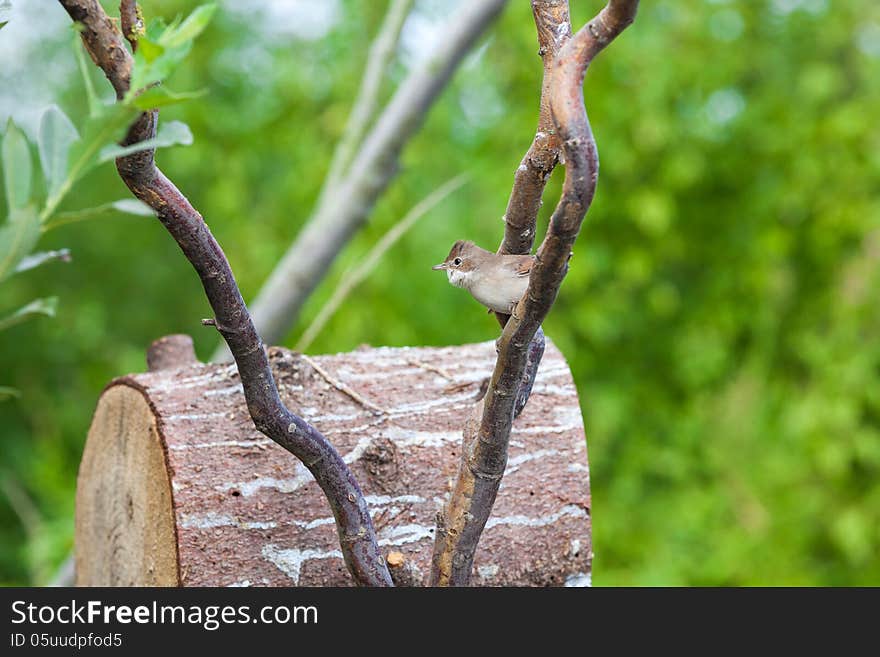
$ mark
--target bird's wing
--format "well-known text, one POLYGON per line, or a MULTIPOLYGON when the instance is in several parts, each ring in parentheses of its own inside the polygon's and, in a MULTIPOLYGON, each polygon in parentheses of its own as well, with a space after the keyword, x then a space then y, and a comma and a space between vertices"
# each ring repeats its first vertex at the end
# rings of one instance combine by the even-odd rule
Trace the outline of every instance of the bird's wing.
POLYGON ((533 265, 535 261, 535 257, 531 255, 511 255, 505 256, 506 260, 506 265, 512 269, 518 277, 526 277, 530 275, 533 265))

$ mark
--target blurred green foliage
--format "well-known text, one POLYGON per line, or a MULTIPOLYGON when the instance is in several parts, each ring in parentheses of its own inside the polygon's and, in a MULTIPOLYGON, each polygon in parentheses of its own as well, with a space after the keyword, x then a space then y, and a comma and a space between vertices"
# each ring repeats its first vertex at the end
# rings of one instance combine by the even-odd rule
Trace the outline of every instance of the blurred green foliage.
MULTIPOLYGON (((584 91, 602 162, 599 189, 546 331, 568 357, 578 385, 591 450, 596 585, 880 584, 880 35, 880 5, 869 0, 644 1, 636 23, 590 67, 584 91)), ((209 312, 197 279, 161 226, 150 218, 111 216, 60 228, 41 239, 40 250, 71 248, 73 263, 48 265, 5 282, 0 291, 3 308, 51 294, 60 298, 57 318, 33 320, 0 334, 0 380, 21 389, 21 399, 0 404, 0 582, 44 583, 71 546, 76 471, 90 417, 101 389, 114 376, 144 369, 144 346, 164 333, 190 332, 203 358, 213 350, 217 336, 198 324, 209 312)), ((195 136, 195 145, 160 152, 160 163, 206 217, 229 257, 246 297, 252 298, 310 212, 357 88, 366 51, 385 4, 344 0, 329 31, 318 39, 300 39, 225 2, 173 81, 173 88, 207 89, 207 96, 163 110, 163 120, 185 120, 195 136)), ((493 339, 498 327, 474 302, 429 270, 455 239, 467 237, 489 247, 498 243, 513 173, 534 132, 540 67, 528 3, 513 2, 467 62, 404 154, 402 170, 364 230, 342 255, 286 342, 291 344, 329 296, 336 282, 412 205, 450 177, 466 171, 473 179, 403 238, 311 347, 317 353, 349 350, 360 344, 448 344, 493 339)), ((49 81, 53 98, 78 125, 87 115, 86 97, 75 71, 66 16, 53 6, 54 20, 10 23, 0 33, 0 44, 17 30, 39 37, 17 79, 49 81)), ((81 182, 63 205, 69 211, 125 197, 125 189, 108 164, 81 182)), ((405 74, 423 29, 449 12, 443 2, 418 2, 385 93, 405 74)), ((167 0, 146 3, 147 16, 188 13, 197 3, 167 0)), ((562 170, 548 186, 542 226, 557 199, 562 170)), ((575 22, 585 21, 601 3, 576 2, 575 22)), ((3 95, 16 93, 9 80, 1 79, 3 95)))

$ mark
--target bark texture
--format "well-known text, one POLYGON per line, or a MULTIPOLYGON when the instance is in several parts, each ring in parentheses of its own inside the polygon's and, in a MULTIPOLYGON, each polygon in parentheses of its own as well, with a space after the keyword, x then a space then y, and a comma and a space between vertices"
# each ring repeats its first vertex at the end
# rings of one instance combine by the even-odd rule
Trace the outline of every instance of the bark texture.
MULTIPOLYGON (((191 364, 117 379, 109 385, 99 401, 80 473, 76 524, 79 585, 134 584, 280 586, 351 585, 320 488, 302 465, 293 466, 285 451, 253 429, 235 366, 191 364)), ((435 516, 456 475, 460 453, 462 413, 472 409, 495 359, 494 342, 445 348, 381 348, 307 359, 283 349, 270 349, 270 360, 285 403, 308 409, 363 484, 382 548, 398 585, 421 586, 429 579, 435 516)), ((529 402, 513 429, 505 479, 475 558, 476 585, 583 585, 589 582, 591 559, 589 474, 581 413, 572 377, 560 352, 549 341, 529 402)))
POLYGON ((498 252, 512 254, 529 254, 535 239, 537 217, 542 204, 543 191, 559 160, 561 149, 559 138, 550 111, 550 81, 553 65, 562 46, 571 36, 571 29, 568 0, 532 0, 532 9, 535 21, 543 72, 537 129, 533 141, 518 167, 514 177, 514 183, 505 214, 505 235, 498 252))

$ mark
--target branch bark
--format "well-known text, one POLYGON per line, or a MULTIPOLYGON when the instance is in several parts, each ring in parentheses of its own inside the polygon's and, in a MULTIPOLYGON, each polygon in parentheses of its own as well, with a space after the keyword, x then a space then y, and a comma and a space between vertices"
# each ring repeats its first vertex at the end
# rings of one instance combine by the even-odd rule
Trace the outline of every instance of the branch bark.
POLYGON ((547 234, 539 250, 526 293, 504 328, 499 344, 496 365, 485 398, 465 427, 462 460, 458 479, 446 508, 438 517, 431 581, 433 585, 466 586, 470 579, 476 547, 492 508, 507 462, 508 443, 518 396, 534 336, 552 306, 567 270, 570 253, 595 192, 598 172, 598 156, 583 100, 583 82, 587 67, 594 57, 634 20, 639 0, 610 0, 607 6, 592 20, 563 44, 551 66, 548 92, 549 108, 564 154, 566 171, 561 198, 551 218, 547 234))
MULTIPOLYGON (((270 343, 281 341, 296 319, 304 302, 326 273, 336 256, 365 221, 376 201, 395 175, 401 150, 421 125, 428 109, 448 82, 456 68, 478 38, 500 13, 507 0, 473 0, 463 4, 440 39, 437 52, 411 73, 401 85, 377 121, 351 165, 349 174, 315 211, 251 304, 251 311, 258 330, 270 343)), ((213 355, 213 359, 223 359, 221 350, 213 355)))
MULTIPOLYGON (((535 23, 543 69, 538 124, 534 139, 514 175, 514 183, 505 214, 505 234, 498 252, 510 254, 530 254, 536 233, 537 216, 543 203, 542 199, 543 191, 560 159, 561 146, 550 112, 549 94, 552 66, 562 46, 571 36, 571 26, 568 0, 532 0, 532 10, 535 23)), ((538 354, 536 359, 530 358, 527 364, 522 387, 517 396, 517 416, 527 402, 531 391, 530 381, 534 381, 544 346, 543 332, 539 332, 528 347, 530 354, 538 354)), ((502 330, 509 319, 509 315, 495 312, 502 330)))
MULTIPOLYGON (((245 305, 226 257, 201 216, 178 189, 154 164, 154 151, 149 150, 116 160, 119 175, 135 196, 152 207, 198 273, 215 316, 215 324, 235 358, 250 415, 257 429, 300 459, 313 475, 330 503, 336 522, 342 552, 347 566, 356 582, 361 585, 390 586, 392 582, 384 559, 379 551, 373 526, 364 497, 353 475, 339 454, 320 432, 284 406, 280 399, 263 344, 245 305)), ((123 97, 129 87, 132 59, 121 38, 97 0, 59 0, 72 19, 82 25, 82 39, 91 56, 113 85, 118 98, 123 97)), ((155 136, 158 111, 141 114, 130 129, 122 145, 132 144, 155 136)))
POLYGON ((543 65, 543 72, 538 123, 534 139, 516 171, 514 183, 505 214, 505 235, 498 252, 510 254, 530 254, 535 237, 537 216, 542 204, 542 194, 548 180, 559 161, 560 143, 550 112, 550 81, 553 65, 561 48, 571 37, 571 29, 568 0, 532 0, 532 9, 537 31, 539 50, 543 65))
POLYGON ((122 33, 125 38, 129 43, 133 52, 137 52, 137 47, 139 35, 143 33, 144 27, 142 16, 136 0, 121 0, 120 7, 120 25, 122 33))

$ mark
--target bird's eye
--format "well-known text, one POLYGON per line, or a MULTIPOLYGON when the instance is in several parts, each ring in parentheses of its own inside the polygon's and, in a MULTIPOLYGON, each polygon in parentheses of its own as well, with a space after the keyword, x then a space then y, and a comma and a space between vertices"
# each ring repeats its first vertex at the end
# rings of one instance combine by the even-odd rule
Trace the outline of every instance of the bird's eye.
POLYGON ((453 264, 456 266, 460 266, 462 262, 461 258, 458 258, 458 257, 453 260, 453 264))

